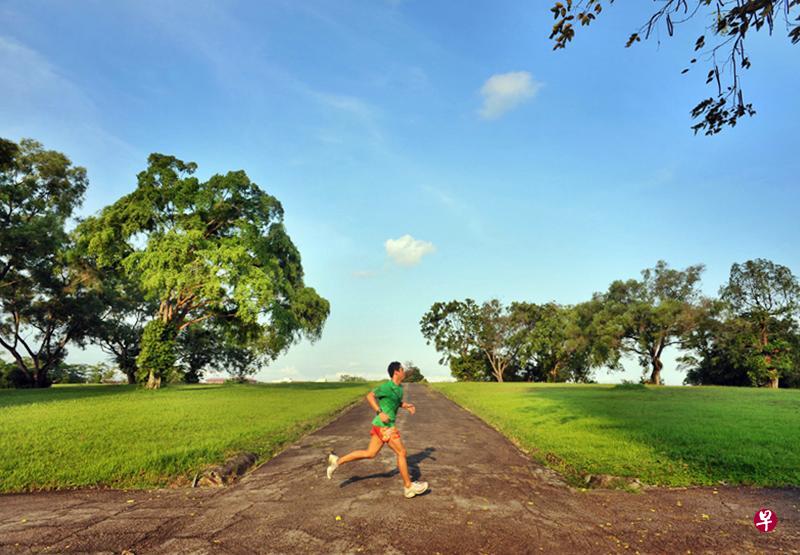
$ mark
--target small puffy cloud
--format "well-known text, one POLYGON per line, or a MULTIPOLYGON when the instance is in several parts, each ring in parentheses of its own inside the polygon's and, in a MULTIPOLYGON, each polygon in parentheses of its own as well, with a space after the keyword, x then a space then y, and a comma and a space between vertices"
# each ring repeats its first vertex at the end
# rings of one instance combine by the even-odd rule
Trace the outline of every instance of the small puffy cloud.
POLYGON ((404 266, 413 266, 418 264, 425 255, 435 252, 435 247, 432 243, 415 239, 410 235, 407 234, 397 239, 390 239, 385 242, 385 248, 388 255, 398 264, 404 266))
POLYGON ((486 119, 495 119, 527 100, 533 98, 541 87, 542 83, 535 81, 530 73, 524 71, 492 75, 483 85, 480 92, 484 98, 484 102, 479 114, 486 119))

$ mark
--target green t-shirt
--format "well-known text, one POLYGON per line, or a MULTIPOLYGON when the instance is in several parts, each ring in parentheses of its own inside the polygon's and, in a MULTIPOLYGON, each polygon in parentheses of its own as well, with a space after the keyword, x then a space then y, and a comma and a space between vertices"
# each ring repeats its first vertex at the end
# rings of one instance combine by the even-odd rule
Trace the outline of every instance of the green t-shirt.
POLYGON ((402 403, 403 394, 403 390, 402 386, 395 384, 392 380, 388 380, 383 383, 373 390, 377 401, 382 411, 390 417, 389 423, 383 423, 377 413, 372 422, 373 425, 381 427, 392 427, 395 425, 396 413, 402 403))

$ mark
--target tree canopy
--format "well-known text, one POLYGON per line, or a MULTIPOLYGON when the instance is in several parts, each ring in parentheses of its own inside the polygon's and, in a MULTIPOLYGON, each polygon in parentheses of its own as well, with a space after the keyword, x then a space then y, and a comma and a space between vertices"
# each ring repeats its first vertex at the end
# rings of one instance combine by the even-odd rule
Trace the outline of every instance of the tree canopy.
POLYGON ((654 268, 642 270, 642 280, 613 281, 607 292, 602 294, 600 319, 606 321, 615 329, 620 340, 619 347, 622 352, 636 355, 642 367, 651 369, 649 383, 661 384, 662 354, 667 347, 679 344, 697 323, 696 307, 700 300, 699 282, 704 266, 700 265, 690 266, 683 270, 670 269, 665 261, 659 261, 654 268))
POLYGON ((732 317, 740 319, 740 328, 751 338, 747 348, 751 378, 756 382, 768 381, 771 387, 778 388, 780 377, 796 372, 791 346, 793 333, 800 305, 800 284, 789 268, 764 259, 756 259, 732 266, 728 283, 721 288, 720 294, 732 313, 732 317))
POLYGON ((441 354, 440 363, 449 363, 453 377, 465 381, 506 380, 590 382, 592 368, 609 363, 609 353, 600 348, 596 338, 587 334, 581 325, 583 313, 574 307, 549 303, 542 305, 524 302, 515 302, 505 308, 496 298, 479 305, 472 299, 435 303, 420 321, 422 334, 441 354))
POLYGON ((407 361, 404 365, 406 371, 406 375, 404 379, 405 382, 409 383, 426 382, 426 379, 422 373, 420 368, 415 365, 413 361, 407 361))
POLYGON ((624 358, 635 356, 643 369, 642 382, 662 384, 663 355, 669 347, 678 348, 678 369, 686 371, 685 384, 786 387, 800 387, 800 283, 788 268, 768 260, 758 259, 732 265, 729 281, 720 290, 719 298, 707 298, 700 293, 700 279, 705 267, 700 263, 681 270, 670 268, 664 260, 642 271, 640 279, 614 280, 605 292, 594 294, 590 300, 573 305, 543 304, 515 301, 506 309, 495 299, 481 305, 472 300, 435 303, 420 321, 422 334, 442 354, 441 363, 449 363, 452 376, 461 381, 517 380, 563 382, 592 382, 594 369, 621 370, 624 358), (497 360, 502 362, 503 374, 499 377, 497 360))
POLYGON ((300 254, 286 232, 283 223, 283 209, 279 201, 259 188, 243 171, 234 171, 202 181, 193 176, 197 166, 163 154, 151 154, 148 160, 148 167, 138 175, 138 186, 134 191, 80 224, 77 235, 98 268, 120 268, 128 278, 137 280, 147 300, 157 303, 157 311, 145 328, 138 360, 140 372, 147 374, 148 387, 158 387, 162 378, 167 378, 177 362, 175 342, 180 331, 207 320, 233 327, 268 359, 274 358, 301 338, 318 339, 329 311, 329 303, 304 283, 300 254))
POLYGON ((575 319, 576 315, 574 308, 562 306, 552 302, 540 305, 522 302, 516 302, 511 305, 512 317, 520 323, 521 332, 514 339, 520 343, 519 354, 520 371, 531 381, 561 382, 566 381, 583 382, 588 380, 591 369, 589 342, 583 339, 575 319))
POLYGON ((24 139, 18 144, 0 138, 0 344, 16 362, 19 376, 15 381, 18 386, 46 387, 50 384, 49 372, 65 358, 68 343, 81 341, 85 336, 98 309, 96 295, 86 284, 87 278, 71 266, 71 242, 65 227, 74 210, 80 205, 87 186, 86 170, 75 165, 62 153, 45 149, 36 141, 24 139))
POLYGON ((433 342, 437 351, 443 355, 439 363, 447 363, 454 359, 467 359, 476 351, 486 358, 492 370, 493 377, 500 382, 504 381, 504 375, 507 369, 514 364, 521 344, 510 339, 520 332, 519 322, 512 318, 508 310, 496 298, 479 305, 472 299, 435 303, 420 321, 422 334, 429 343, 433 342))
MULTIPOLYGON (((697 38, 694 45, 695 53, 688 62, 690 67, 697 63, 697 56, 704 56, 710 64, 705 83, 714 87, 714 94, 701 100, 691 111, 692 117, 700 120, 691 127, 696 134, 701 131, 707 135, 719 133, 725 126, 734 127, 741 116, 756 114, 752 104, 745 101, 742 85, 742 72, 752 65, 745 47, 746 39, 750 33, 766 29, 772 34, 776 23, 783 21, 789 40, 794 44, 800 43, 800 0, 655 0, 656 10, 648 20, 628 37, 626 47, 649 38, 657 31, 664 29, 669 37, 673 36, 676 26, 680 26, 699 14, 711 22, 706 32, 697 38), (709 34, 715 38, 707 40, 709 34)), ((563 49, 574 38, 577 24, 588 27, 603 11, 603 6, 614 4, 614 0, 565 0, 555 2, 551 8, 555 21, 550 37, 554 42, 554 49, 563 49)), ((684 68, 683 73, 689 72, 689 68, 684 68)))

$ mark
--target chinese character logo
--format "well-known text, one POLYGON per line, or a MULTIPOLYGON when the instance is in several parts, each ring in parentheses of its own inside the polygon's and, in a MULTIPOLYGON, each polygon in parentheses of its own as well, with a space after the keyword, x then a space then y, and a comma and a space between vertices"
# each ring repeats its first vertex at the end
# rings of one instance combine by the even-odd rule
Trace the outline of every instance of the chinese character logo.
POLYGON ((763 508, 755 513, 753 521, 755 526, 760 532, 764 533, 773 531, 777 524, 777 517, 772 510, 763 508))

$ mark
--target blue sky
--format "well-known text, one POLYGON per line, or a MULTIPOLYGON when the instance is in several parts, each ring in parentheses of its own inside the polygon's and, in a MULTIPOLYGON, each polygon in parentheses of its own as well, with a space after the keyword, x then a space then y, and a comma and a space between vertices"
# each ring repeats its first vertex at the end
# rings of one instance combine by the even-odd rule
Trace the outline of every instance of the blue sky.
MULTIPOLYGON (((294 2, 0 1, 0 137, 33 137, 87 167, 91 183, 81 214, 92 213, 131 190, 149 152, 164 152, 198 163, 200 176, 241 168, 285 205, 287 228, 302 253, 307 281, 332 303, 323 338, 314 345, 301 343, 258 375, 263 380, 335 378, 341 372, 380 378, 389 360, 414 360, 430 378, 449 376, 419 332, 419 319, 434 301, 458 298, 580 302, 618 278, 638 277, 640 270, 663 258, 676 267, 705 262, 704 290, 712 295, 726 279, 731 263, 764 256, 800 272, 798 209, 800 169, 796 137, 800 106, 792 100, 800 87, 800 58, 779 24, 774 35, 748 38, 752 67, 745 75, 745 92, 759 114, 716 137, 692 136, 689 110, 710 91, 705 85, 705 65, 681 76, 705 21, 696 19, 675 34, 624 49, 625 38, 650 16, 651 2, 611 6, 564 51, 553 52, 547 37, 552 23, 547 2, 472 2, 467 5, 427 0, 294 2)), ((637 378, 640 371, 633 363, 625 374, 597 373, 600 382, 637 378)), ((70 360, 94 361, 100 353, 72 348, 70 360)), ((667 360, 666 383, 679 384, 684 376, 667 360)))

